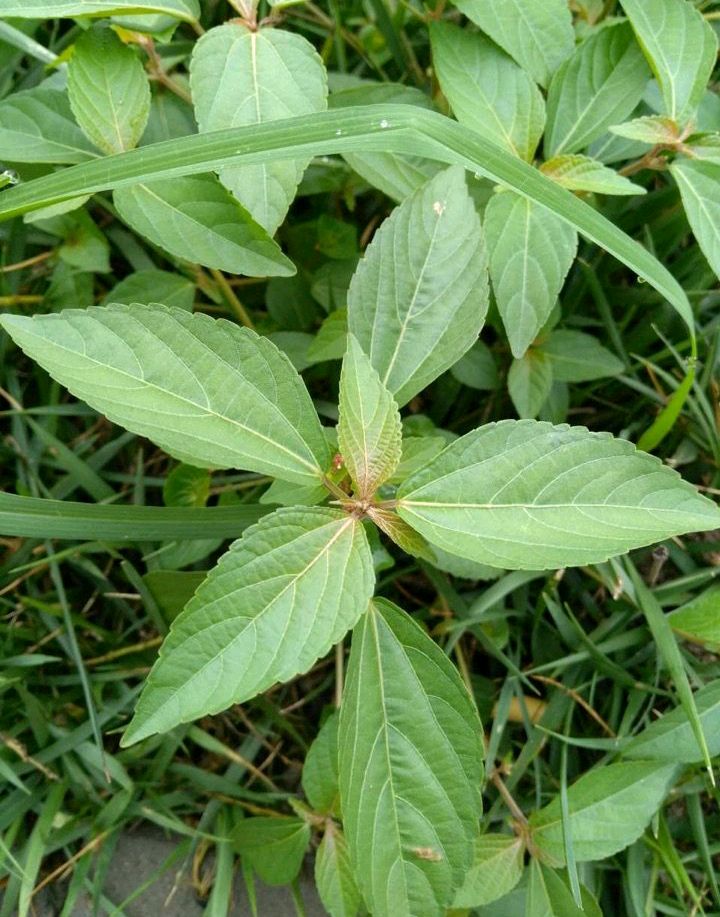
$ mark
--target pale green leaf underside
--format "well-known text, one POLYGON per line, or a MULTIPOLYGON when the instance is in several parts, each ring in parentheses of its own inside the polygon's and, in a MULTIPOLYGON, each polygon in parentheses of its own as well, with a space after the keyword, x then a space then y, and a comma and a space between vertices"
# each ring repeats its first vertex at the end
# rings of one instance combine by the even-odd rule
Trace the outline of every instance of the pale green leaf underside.
POLYGON ((302 788, 309 803, 317 813, 331 812, 336 806, 339 792, 338 781, 338 712, 334 711, 324 723, 309 748, 303 764, 302 775, 302 788))
POLYGON ((646 189, 598 161, 580 154, 562 154, 547 160, 541 168, 544 173, 560 184, 572 190, 613 195, 638 195, 646 193, 646 189))
POLYGON ((401 457, 402 426, 397 405, 355 338, 349 334, 348 345, 341 372, 339 399, 338 447, 359 496, 367 499, 374 494, 378 487, 391 477, 398 465, 401 457))
POLYGON ((333 823, 329 823, 316 854, 315 863, 315 882, 319 896, 330 917, 355 917, 361 908, 362 900, 355 880, 345 839, 341 831, 333 823))
POLYGON ((546 86, 558 66, 573 52, 574 36, 571 17, 566 0, 533 0, 532 4, 524 0, 453 0, 454 4, 508 53, 541 85, 546 86))
POLYGON ((231 273, 255 276, 289 276, 295 273, 295 267, 269 235, 219 182, 214 175, 190 176, 138 185, 117 190, 114 194, 114 202, 122 219, 144 237, 176 257, 231 273))
POLYGON ((224 555, 172 626, 138 703, 135 716, 124 737, 125 745, 248 699, 274 685, 306 671, 350 629, 367 607, 375 584, 372 559, 362 524, 344 513, 326 508, 280 509, 251 528, 224 555))
POLYGON ((536 417, 549 395, 553 384, 553 368, 551 363, 544 353, 536 349, 531 349, 521 358, 514 360, 508 373, 508 392, 521 419, 531 419, 536 417))
POLYGON ((667 116, 681 123, 693 116, 708 83, 716 60, 718 43, 713 29, 694 5, 686 0, 623 0, 622 4, 660 87, 667 116))
POLYGON ((149 82, 142 63, 132 48, 124 44, 111 29, 91 28, 78 39, 68 66, 68 90, 70 105, 80 127, 97 148, 107 154, 118 153, 134 148, 140 139, 148 120, 151 98, 149 82))
POLYGON ((541 350, 549 359, 552 365, 553 378, 558 381, 571 383, 588 381, 619 374, 623 369, 622 361, 590 335, 582 332, 566 329, 554 330, 541 346, 541 350))
POLYGON ((463 30, 449 23, 438 22, 430 26, 434 67, 443 92, 448 100, 457 119, 470 128, 481 132, 514 154, 528 161, 532 159, 545 124, 545 105, 542 95, 529 75, 506 54, 482 34, 463 30))
POLYGON ((26 162, 72 164, 90 159, 98 155, 94 148, 75 122, 66 93, 51 89, 38 87, 12 95, 0 102, 0 158, 13 162, 26 162))
MULTIPOLYGON (((676 707, 657 720, 633 738, 622 750, 623 756, 635 759, 649 759, 680 763, 702 763, 703 757, 691 724, 683 708, 676 707)), ((703 734, 707 737, 708 752, 711 757, 720 756, 720 680, 716 680, 705 686, 694 694, 694 700, 703 734)), ((717 620, 718 613, 716 605, 712 612, 717 620)), ((672 624, 674 616, 669 616, 672 624)))
POLYGON ((590 433, 584 428, 530 421, 504 421, 488 425, 461 437, 400 487, 398 512, 433 545, 475 561, 497 567, 535 570, 602 562, 609 557, 686 532, 712 529, 720 525, 720 510, 656 458, 636 450, 632 444, 604 433, 590 433))
POLYGON ((716 274, 720 277, 720 163, 687 159, 675 161, 670 169, 678 185, 687 217, 694 234, 702 251, 716 274))
MULTIPOLYGON (((609 765, 591 770, 568 788, 567 798, 569 811, 568 824, 572 839, 572 846, 576 860, 581 862, 605 859, 633 843, 640 835, 662 803, 677 772, 677 764, 642 761, 629 761, 609 765)), ((564 865, 565 859, 560 799, 556 797, 551 803, 531 816, 530 821, 533 843, 550 862, 556 865, 564 865)))
POLYGON ((511 891, 521 878, 523 870, 524 844, 520 838, 507 835, 486 834, 481 836, 476 840, 474 861, 466 876, 462 886, 458 891, 453 902, 453 908, 465 908, 478 907, 492 902, 511 891))
POLYGON ((513 355, 518 358, 522 357, 547 320, 555 304, 577 249, 577 234, 565 222, 533 202, 513 192, 508 191, 494 195, 486 206, 484 224, 490 258, 490 274, 496 299, 513 355))
POLYGON ((0 17, 38 18, 42 19, 60 17, 97 16, 108 16, 118 14, 155 13, 171 15, 186 21, 198 20, 200 16, 199 0, 20 0, 0 0, 0 17))
MULTIPOLYGON (((401 202, 430 179, 443 168, 441 163, 415 156, 405 156, 390 152, 370 152, 366 153, 346 153, 344 157, 351 168, 366 181, 383 192, 394 201, 401 202)), ((421 91, 405 85, 392 83, 364 83, 358 87, 330 94, 328 102, 330 108, 346 108, 360 105, 389 103, 413 105, 425 108, 431 107, 429 97, 421 91)))
MULTIPOLYGON (((327 79, 323 63, 310 43, 298 34, 268 27, 253 32, 240 23, 230 23, 211 29, 196 43, 191 62, 190 81, 195 112, 200 132, 207 132, 237 126, 256 124, 320 111, 326 109, 327 79)), ((219 171, 220 179, 257 221, 272 235, 283 220, 310 158, 306 156, 295 160, 271 160, 260 164, 226 167, 219 171)))
POLYGON ((348 325, 380 376, 382 382, 401 406, 448 368, 474 344, 484 320, 488 303, 485 248, 479 219, 465 184, 464 170, 456 166, 438 174, 393 211, 376 234, 354 276, 348 294, 348 325))
POLYGON ((623 121, 634 111, 644 92, 650 73, 628 23, 620 23, 601 29, 582 42, 569 59, 565 61, 554 76, 549 88, 547 104, 547 126, 544 143, 546 158, 563 153, 573 153, 584 149, 607 130, 609 126, 623 121))
POLYGON ((471 863, 479 813, 482 750, 480 721, 459 675, 443 652, 403 611, 383 600, 375 601, 354 632, 347 683, 340 715, 340 789, 347 842, 367 906, 375 917, 440 917, 471 863))
POLYGON ((134 304, 75 310, 29 318, 6 314, 0 321, 17 344, 64 386, 114 422, 149 438, 178 459, 203 467, 247 469, 308 485, 318 480, 329 461, 329 450, 308 392, 287 357, 269 341, 238 325, 177 309, 134 304))

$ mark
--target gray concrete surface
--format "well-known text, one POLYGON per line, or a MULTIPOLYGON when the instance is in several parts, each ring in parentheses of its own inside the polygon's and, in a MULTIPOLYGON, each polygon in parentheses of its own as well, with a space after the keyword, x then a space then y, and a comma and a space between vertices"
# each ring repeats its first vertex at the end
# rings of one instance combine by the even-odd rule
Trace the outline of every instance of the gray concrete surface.
MULTIPOLYGON (((152 826, 142 826, 134 831, 124 834, 119 840, 112 859, 103 892, 114 904, 119 904, 156 870, 172 852, 177 842, 152 826)), ((202 917, 206 906, 196 898, 189 876, 186 872, 172 894, 179 864, 174 864, 155 883, 123 910, 126 917, 202 917)), ((256 884, 259 917, 296 917, 297 913, 289 889, 269 887, 257 879, 256 884)), ((301 889, 307 917, 321 917, 326 913, 319 900, 312 880, 310 863, 306 863, 301 879, 301 889)), ((64 897, 63 888, 52 889, 37 903, 36 917, 55 917, 60 911, 64 897)), ((251 913, 242 876, 238 875, 235 882, 231 917, 249 917, 251 913)), ((76 905, 73 917, 95 917, 88 898, 76 905)), ((99 917, 106 913, 101 911, 99 917)))

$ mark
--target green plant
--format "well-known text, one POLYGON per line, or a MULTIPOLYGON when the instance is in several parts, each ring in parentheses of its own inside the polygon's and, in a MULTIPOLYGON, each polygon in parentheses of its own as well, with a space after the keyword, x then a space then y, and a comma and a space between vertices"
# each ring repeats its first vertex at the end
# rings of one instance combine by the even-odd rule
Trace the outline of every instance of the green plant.
MULTIPOLYGON (((196 23, 201 13, 192 2, 15 4, 0 0, 2 16, 115 16, 75 33, 65 87, 36 85, 0 100, 0 154, 12 165, 66 166, 1 192, 0 217, 27 216, 30 227, 57 240, 57 306, 33 317, 5 313, 0 322, 12 340, 56 381, 108 420, 154 443, 178 462, 164 482, 164 509, 135 529, 133 514, 101 520, 130 539, 177 538, 164 558, 170 570, 204 562, 230 533, 246 529, 209 571, 193 570, 121 743, 124 748, 254 698, 309 671, 336 645, 337 712, 326 718, 308 752, 302 778, 306 801, 287 799, 292 811, 221 823, 235 850, 265 882, 292 883, 316 832, 316 882, 331 914, 432 915, 491 904, 522 884, 527 914, 599 912, 577 865, 610 857, 637 842, 687 765, 711 766, 717 747, 718 680, 694 693, 669 618, 631 561, 608 560, 676 536, 720 528, 719 508, 650 451, 672 434, 688 405, 707 421, 706 403, 695 408, 696 316, 682 287, 656 256, 624 232, 602 195, 628 200, 647 191, 628 176, 669 167, 701 249, 718 272, 718 133, 697 127, 718 45, 711 25, 688 0, 624 0, 626 19, 606 20, 609 4, 578 2, 575 24, 565 0, 536 2, 528 29, 520 29, 520 4, 457 0, 456 5, 482 32, 432 14, 428 32, 437 81, 457 120, 428 110, 424 94, 396 84, 359 85, 327 94, 327 73, 311 43, 298 32, 258 18, 256 3, 235 3, 240 19, 212 26, 192 46, 187 73, 172 73, 157 50, 166 42, 171 61, 176 20, 196 23), (562 745, 559 792, 526 819, 494 767, 499 739, 483 740, 474 684, 458 642, 470 631, 513 676, 498 702, 506 718, 516 685, 532 683, 485 629, 495 587, 511 591, 580 566, 639 610, 674 684, 680 705, 633 736, 589 746, 620 755, 567 785, 567 744, 562 745), (670 393, 653 422, 633 421, 639 443, 565 423, 570 385, 616 379, 631 363, 593 266, 585 262, 586 281, 606 319, 611 351, 585 321, 563 326, 558 299, 578 252, 578 232, 601 244, 669 300, 685 335, 679 376, 662 371, 670 393), (328 259, 313 291, 328 313, 312 341, 318 313, 293 262, 275 238, 313 156, 339 151, 356 174, 397 202, 358 261, 357 232, 328 213, 317 218, 317 245, 328 259), (506 351, 507 391, 518 418, 463 424, 461 436, 417 415, 413 402, 441 378, 480 392, 498 390, 496 358, 480 336, 487 319, 506 351), (429 631, 374 588, 383 564, 380 533, 430 579, 457 614, 438 644, 429 631), (95 306, 86 275, 109 273, 108 243, 86 207, 90 195, 150 250, 185 270, 136 269, 95 306), (206 510, 212 472, 245 472, 256 499, 247 505, 206 510), (265 334, 224 275, 268 278, 266 304, 275 326, 265 334), (490 778, 514 817, 514 833, 481 829, 481 792, 490 778), (299 372, 342 357, 336 410, 333 379, 314 399, 299 372), (224 304, 234 321, 193 312, 193 269, 214 302, 224 304), (445 575, 492 584, 468 606, 445 575), (651 70, 658 93, 653 114, 643 108, 651 70), (346 681, 342 640, 353 631, 346 681)), ((58 536, 90 530, 92 514, 76 506, 43 507, 35 496, 4 495, 7 534, 38 534, 34 513, 58 512, 58 536)), ((569 643, 576 619, 548 585, 537 601, 569 643)), ((577 644, 600 670, 623 683, 623 669, 587 639, 577 644)), ((703 631, 694 606, 679 610, 675 630, 703 631)), ((94 500, 110 499, 95 475, 81 472, 94 500)), ((711 409, 706 450, 719 455, 711 409)), ((297 235, 287 240, 316 268, 297 235)), ((570 715, 546 728, 569 733, 570 715)), ((16 29, 9 37, 22 48, 30 39, 16 29)))

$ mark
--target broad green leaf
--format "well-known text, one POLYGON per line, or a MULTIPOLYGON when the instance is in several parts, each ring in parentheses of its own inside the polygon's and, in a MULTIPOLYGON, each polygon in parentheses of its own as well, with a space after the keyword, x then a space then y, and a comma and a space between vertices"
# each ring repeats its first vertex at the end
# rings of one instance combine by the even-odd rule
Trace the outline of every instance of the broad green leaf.
POLYGON ((603 346, 591 335, 578 331, 562 329, 553 331, 541 344, 539 348, 548 358, 551 364, 554 379, 563 382, 584 382, 619 374, 623 369, 623 362, 603 346))
POLYGON ((480 390, 491 391, 498 387, 498 375, 496 363, 491 350, 483 341, 479 340, 449 369, 453 376, 461 383, 471 388, 480 390))
POLYGON ((353 335, 349 335, 347 348, 341 372, 339 398, 338 446, 355 488, 356 497, 368 500, 383 483, 391 477, 400 461, 402 432, 399 412, 393 397, 381 381, 375 369, 353 335))
POLYGON ((46 19, 51 18, 91 16, 108 16, 117 14, 158 13, 171 15, 185 21, 191 22, 200 19, 199 0, 19 0, 0 0, 0 17, 6 18, 13 17, 46 19))
POLYGON ((590 433, 584 428, 529 421, 504 421, 487 425, 460 438, 400 487, 398 512, 434 546, 490 566, 535 570, 598 563, 617 554, 685 532, 711 529, 720 526, 720 510, 656 458, 636 450, 632 444, 604 433, 590 433))
POLYGON ((113 287, 104 298, 103 303, 116 303, 123 304, 160 302, 165 305, 191 311, 195 294, 195 284, 183 275, 152 269, 146 269, 130 274, 113 287))
POLYGON ((553 367, 551 362, 540 349, 530 348, 523 357, 514 359, 507 376, 508 392, 520 418, 527 419, 535 418, 550 394, 553 382, 553 367))
MULTIPOLYGON (((352 169, 366 181, 397 202, 401 202, 429 180, 442 168, 442 164, 433 160, 412 156, 404 156, 391 152, 370 152, 366 153, 346 153, 344 157, 352 169)), ((390 103, 411 105, 430 108, 429 97, 424 93, 406 85, 390 83, 364 84, 363 85, 331 94, 329 100, 329 108, 344 108, 361 105, 390 103)))
POLYGON ((143 576, 143 581, 156 603, 164 619, 168 624, 177 617, 206 577, 207 571, 154 570, 147 573, 143 576))
POLYGON ((573 153, 584 149, 607 130, 610 125, 623 121, 634 111, 645 90, 650 74, 641 52, 627 22, 604 27, 588 37, 560 67, 550 83, 547 102, 547 126, 544 143, 546 159, 563 153, 573 153))
POLYGON ((316 812, 325 813, 335 810, 338 802, 338 715, 335 711, 323 724, 309 748, 303 764, 302 775, 302 788, 309 803, 316 812))
MULTIPOLYGON (((602 860, 627 847, 637 839, 660 807, 677 773, 677 764, 646 761, 628 761, 597 767, 587 772, 568 788, 567 796, 569 816, 566 824, 572 836, 572 846, 577 862, 602 860)), ((556 797, 549 805, 531 815, 530 822, 532 844, 550 865, 564 865, 565 859, 560 797, 556 797)))
POLYGON ((356 519, 334 509, 311 508, 279 509, 245 532, 227 551, 173 625, 144 687, 133 719, 122 741, 126 745, 250 698, 276 684, 306 671, 348 631, 366 609, 375 583, 372 562, 363 527, 356 519))
POLYGON ((578 236, 568 224, 530 200, 510 191, 504 191, 493 196, 485 211, 484 226, 490 258, 490 274, 497 303, 514 357, 522 357, 550 316, 576 253, 578 236))
POLYGON ((348 325, 397 403, 401 406, 458 360, 477 339, 488 305, 485 247, 480 222, 466 186, 464 170, 457 166, 438 174, 397 208, 378 230, 353 278, 348 295, 348 325))
MULTIPOLYGON (((623 757, 635 759, 658 760, 679 763, 702 763, 703 756, 690 722, 682 707, 676 707, 654 722, 630 741, 622 750, 623 757)), ((702 730, 707 739, 709 756, 714 757, 720 754, 720 680, 715 680, 694 694, 695 704, 702 730)), ((719 618, 716 605, 714 617, 719 618)))
POLYGON ((712 27, 693 4, 687 0, 622 0, 622 5, 629 19, 661 90, 666 114, 678 123, 683 123, 693 116, 704 93, 716 61, 718 42, 712 27))
POLYGON ((103 158, 49 175, 5 191, 0 197, 0 221, 83 195, 149 180, 205 172, 230 163, 251 164, 268 160, 268 153, 290 157, 297 153, 317 155, 378 148, 404 153, 410 143, 417 153, 447 162, 460 163, 496 182, 500 182, 551 210, 628 266, 669 301, 690 331, 691 354, 697 353, 693 313, 688 298, 675 278, 647 248, 627 235, 592 207, 542 175, 539 171, 476 133, 434 112, 404 105, 376 105, 306 116, 205 135, 185 137, 116 156, 110 163, 103 158))
POLYGON ((298 875, 310 843, 310 827, 303 819, 287 817, 254 817, 241 819, 232 833, 233 846, 236 852, 249 862, 262 880, 269 885, 285 885, 294 881, 298 875))
POLYGON ((346 347, 348 331, 347 309, 336 309, 323 322, 314 340, 310 345, 307 352, 307 358, 311 364, 333 360, 339 360, 343 358, 346 347))
POLYGON ((542 172, 555 181, 571 190, 613 195, 637 195, 646 193, 646 189, 634 183, 614 170, 587 156, 576 154, 562 154, 547 160, 541 167, 542 172))
POLYGON ((297 506, 312 506, 318 504, 328 497, 329 493, 323 484, 303 484, 293 483, 276 479, 261 496, 259 500, 260 504, 268 504, 292 507, 297 506))
POLYGON ((574 46, 574 37, 571 15, 566 0, 533 0, 532 4, 523 0, 507 0, 501 3, 496 0, 453 0, 454 4, 509 54, 542 86, 546 86, 558 66, 572 53, 574 46))
POLYGON ((453 901, 453 908, 471 908, 490 903, 510 892, 522 877, 525 846, 521 838, 507 835, 487 834, 481 836, 476 840, 474 861, 453 901))
POLYGON ((294 274, 295 267, 269 235, 212 175, 198 175, 140 184, 115 191, 114 202, 122 219, 139 233, 161 248, 177 257, 231 273, 255 276, 277 275, 284 276, 294 274))
POLYGON ((610 132, 617 136, 649 145, 662 144, 675 145, 680 139, 681 131, 676 121, 667 116, 659 115, 651 115, 637 118, 627 122, 610 126, 610 132))
POLYGON ((532 160, 545 124, 545 104, 542 95, 529 75, 504 52, 482 34, 461 29, 449 23, 437 22, 430 26, 433 62, 438 81, 457 119, 471 129, 479 131, 516 155, 528 161, 532 160))
POLYGON ((0 159, 19 163, 24 162, 70 164, 81 162, 96 157, 97 153, 74 120, 67 94, 54 89, 38 87, 12 95, 0 102, 0 159))
POLYGON ((355 880, 344 836, 338 827, 331 820, 327 825, 315 859, 315 882, 318 894, 330 917, 354 917, 362 907, 362 899, 355 880))
MULTIPOLYGON (((191 60, 190 81, 195 112, 200 131, 207 132, 244 125, 252 125, 319 111, 326 109, 327 81, 324 65, 312 46, 301 34, 266 27, 253 31, 237 21, 211 29, 196 43, 191 60)), ((304 156, 294 160, 268 158, 265 162, 252 165, 229 166, 219 170, 220 179, 256 220, 272 235, 285 217, 310 156, 304 156)))
POLYGON ((482 732, 476 710, 459 676, 445 654, 408 615, 381 598, 374 601, 354 632, 339 729, 341 803, 348 847, 367 906, 375 917, 439 917, 450 903, 472 861, 480 807, 482 732))
POLYGON ((669 620, 672 627, 679 636, 692 642, 704 644, 714 650, 720 649, 720 588, 712 587, 674 611, 669 616, 669 620))
POLYGON ((557 872, 533 860, 530 866, 530 877, 527 894, 525 917, 604 917, 596 901, 583 885, 580 889, 582 908, 575 902, 571 888, 557 872))
POLYGON ((675 162, 670 168, 680 190, 683 205, 691 227, 701 249, 716 274, 720 277, 720 162, 683 159, 675 162))
POLYGON ((143 133, 149 116, 151 96, 148 78, 140 59, 132 48, 124 44, 111 28, 93 27, 82 34, 76 43, 68 67, 68 90, 70 105, 80 127, 97 148, 108 154, 123 152, 135 147, 143 133))
POLYGON ((135 304, 76 310, 31 318, 4 314, 0 322, 19 346, 70 391, 115 422, 149 438, 178 459, 201 467, 242 468, 305 484, 317 483, 329 461, 329 450, 310 397, 288 358, 267 340, 232 323, 161 306, 148 307, 135 304))

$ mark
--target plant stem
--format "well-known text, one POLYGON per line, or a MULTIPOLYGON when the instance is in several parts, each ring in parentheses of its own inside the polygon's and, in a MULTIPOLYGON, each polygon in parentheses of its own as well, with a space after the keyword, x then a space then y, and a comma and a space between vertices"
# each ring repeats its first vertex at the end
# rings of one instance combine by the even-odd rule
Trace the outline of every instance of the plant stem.
POLYGON ((231 308, 236 317, 244 326, 254 330, 254 324, 249 314, 228 282, 227 279, 220 270, 212 268, 210 272, 220 288, 227 303, 231 308))

